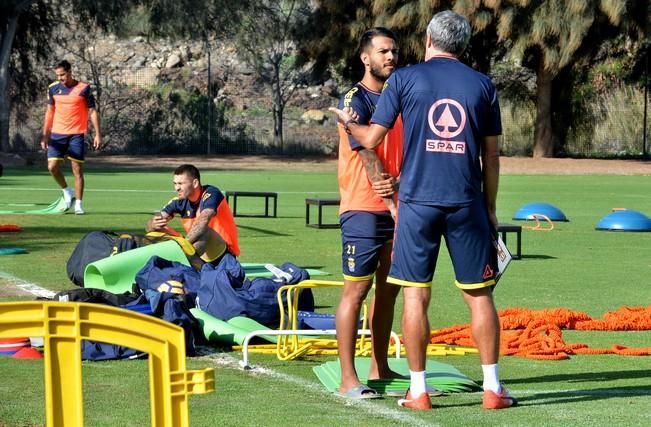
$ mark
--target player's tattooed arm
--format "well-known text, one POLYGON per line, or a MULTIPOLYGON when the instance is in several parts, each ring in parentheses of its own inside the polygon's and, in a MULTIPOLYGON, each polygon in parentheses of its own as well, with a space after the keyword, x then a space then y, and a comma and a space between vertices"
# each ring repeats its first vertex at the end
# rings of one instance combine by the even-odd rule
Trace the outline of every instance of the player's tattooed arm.
POLYGON ((187 233, 186 238, 189 242, 194 243, 198 240, 207 232, 209 223, 217 212, 213 209, 203 209, 193 224, 189 232, 187 233))
POLYGON ((362 149, 358 152, 361 158, 368 177, 372 184, 376 192, 383 200, 394 217, 397 209, 393 196, 395 192, 395 179, 385 172, 384 166, 374 150, 370 149, 362 149))

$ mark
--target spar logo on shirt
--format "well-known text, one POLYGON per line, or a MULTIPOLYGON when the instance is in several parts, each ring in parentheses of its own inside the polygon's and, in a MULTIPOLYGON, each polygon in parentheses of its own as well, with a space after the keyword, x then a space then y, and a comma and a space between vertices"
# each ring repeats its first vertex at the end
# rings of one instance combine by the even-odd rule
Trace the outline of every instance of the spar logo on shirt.
POLYGON ((439 139, 427 139, 425 149, 430 152, 440 152, 456 154, 464 154, 466 150, 466 142, 453 139, 463 132, 466 124, 466 114, 464 109, 461 104, 454 100, 445 98, 437 101, 430 107, 428 114, 428 123, 431 130, 439 139))

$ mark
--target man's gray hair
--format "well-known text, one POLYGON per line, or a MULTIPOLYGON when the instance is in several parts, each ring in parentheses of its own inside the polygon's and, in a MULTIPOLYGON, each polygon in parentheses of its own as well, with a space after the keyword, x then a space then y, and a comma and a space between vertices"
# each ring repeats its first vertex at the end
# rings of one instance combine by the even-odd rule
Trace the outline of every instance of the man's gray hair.
POLYGON ((446 10, 435 14, 429 23, 427 29, 427 34, 430 36, 433 46, 445 52, 459 56, 464 52, 469 42, 471 34, 471 28, 468 20, 464 17, 450 10, 446 10))

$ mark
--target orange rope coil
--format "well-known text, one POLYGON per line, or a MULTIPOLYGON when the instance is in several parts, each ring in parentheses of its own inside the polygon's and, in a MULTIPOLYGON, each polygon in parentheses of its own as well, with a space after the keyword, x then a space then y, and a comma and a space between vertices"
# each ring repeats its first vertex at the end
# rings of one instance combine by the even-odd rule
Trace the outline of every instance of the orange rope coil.
MULTIPOLYGON (((630 348, 620 345, 614 345, 610 348, 594 349, 583 343, 566 344, 563 339, 562 329, 589 331, 640 331, 651 330, 651 307, 631 307, 623 306, 618 311, 606 313, 601 320, 592 318, 586 313, 563 308, 536 310, 525 308, 509 308, 498 312, 501 328, 500 351, 502 355, 523 357, 540 360, 562 360, 578 354, 614 354, 626 356, 640 356, 651 355, 651 347, 637 348, 630 348)), ((467 346, 475 346, 469 324, 450 327, 431 332, 430 343, 467 346)))

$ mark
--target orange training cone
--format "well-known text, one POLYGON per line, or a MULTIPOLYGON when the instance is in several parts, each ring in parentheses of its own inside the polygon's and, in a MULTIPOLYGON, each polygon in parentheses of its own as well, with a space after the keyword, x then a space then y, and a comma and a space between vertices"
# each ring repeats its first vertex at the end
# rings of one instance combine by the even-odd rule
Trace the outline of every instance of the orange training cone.
POLYGON ((41 359, 44 357, 43 356, 40 351, 39 352, 36 348, 29 346, 31 347, 25 347, 15 353, 12 357, 12 358, 19 359, 41 359))

